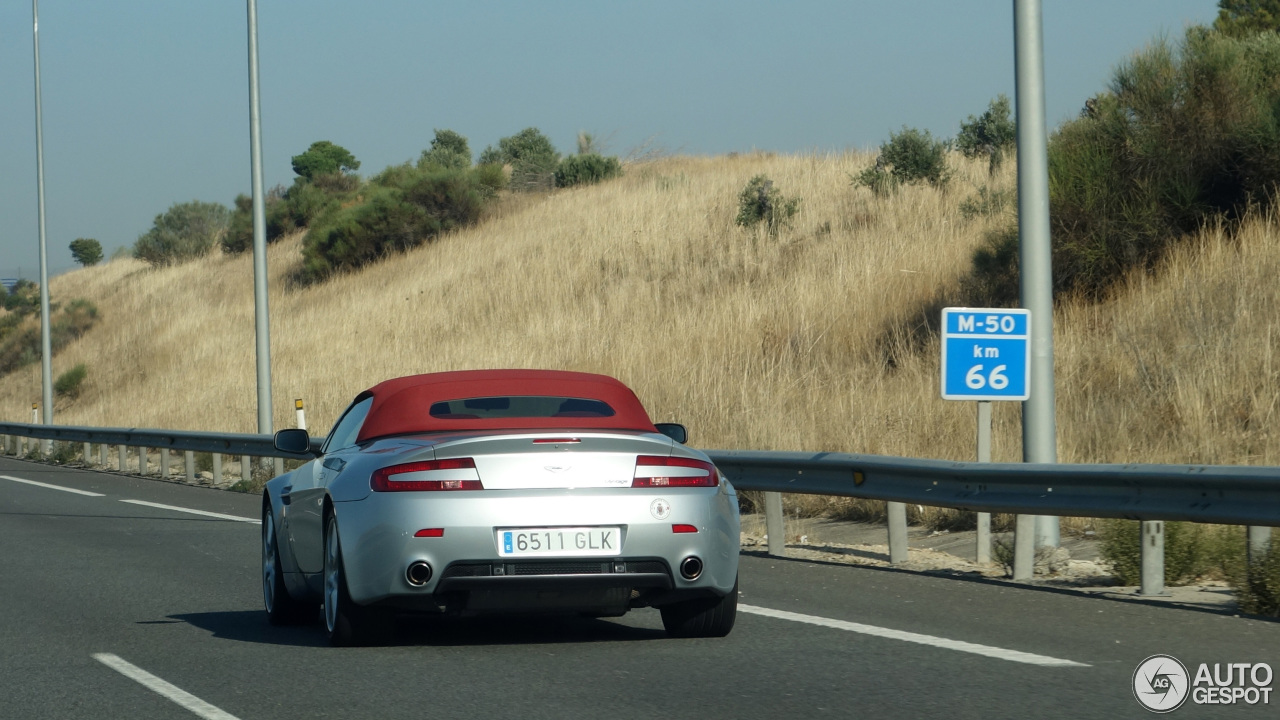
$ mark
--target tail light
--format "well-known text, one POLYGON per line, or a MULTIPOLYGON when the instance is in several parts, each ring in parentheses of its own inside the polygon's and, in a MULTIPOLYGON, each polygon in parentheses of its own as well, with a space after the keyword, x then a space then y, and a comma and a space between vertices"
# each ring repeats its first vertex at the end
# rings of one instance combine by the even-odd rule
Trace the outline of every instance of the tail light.
POLYGON ((700 460, 681 457, 640 455, 637 460, 632 487, 716 487, 719 483, 719 473, 713 464, 700 460))
POLYGON ((372 491, 383 492, 473 490, 484 489, 472 458, 451 458, 407 463, 380 468, 372 474, 370 483, 372 491))

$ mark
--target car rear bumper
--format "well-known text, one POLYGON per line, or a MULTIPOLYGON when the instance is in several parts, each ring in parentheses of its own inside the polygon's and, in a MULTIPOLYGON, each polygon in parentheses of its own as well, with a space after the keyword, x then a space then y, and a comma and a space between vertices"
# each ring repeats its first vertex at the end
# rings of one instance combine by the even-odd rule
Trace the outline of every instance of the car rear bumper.
POLYGON ((407 607, 458 604, 514 609, 529 601, 535 609, 548 605, 573 610, 575 593, 582 599, 582 610, 596 610, 623 597, 630 604, 645 604, 645 598, 708 594, 724 595, 732 589, 737 575, 739 526, 736 495, 727 488, 600 489, 405 493, 374 493, 360 501, 336 503, 348 590, 357 604, 383 603, 407 607), (622 541, 613 556, 548 555, 512 557, 499 553, 497 530, 513 528, 558 528, 563 527, 617 527, 622 541), (430 580, 415 587, 406 576, 408 566, 421 561, 432 567, 430 580), (687 557, 697 557, 702 562, 702 572, 692 580, 682 577, 678 568, 687 557), (443 537, 414 537, 417 530, 442 528, 443 537), (693 525, 698 532, 673 533, 675 524, 693 525))

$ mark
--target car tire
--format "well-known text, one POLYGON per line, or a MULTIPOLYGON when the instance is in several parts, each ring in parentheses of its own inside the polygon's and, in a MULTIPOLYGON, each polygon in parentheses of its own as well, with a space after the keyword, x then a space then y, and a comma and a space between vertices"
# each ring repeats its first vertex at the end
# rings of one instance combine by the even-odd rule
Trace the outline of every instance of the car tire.
POLYGON ((664 627, 669 636, 683 638, 723 637, 729 634, 735 624, 738 593, 737 577, 734 586, 725 596, 718 598, 699 598, 661 607, 660 611, 664 627))
POLYGON ((316 604, 300 602, 289 593, 284 581, 284 570, 281 562, 274 516, 269 505, 264 505, 262 521, 262 572, 264 604, 269 624, 279 626, 301 624, 314 621, 316 614, 316 604))
POLYGON ((384 642, 390 631, 390 616, 379 609, 362 607, 353 602, 348 592, 339 536, 336 515, 329 513, 325 522, 323 579, 324 585, 323 607, 326 631, 331 644, 340 647, 362 646, 384 642))

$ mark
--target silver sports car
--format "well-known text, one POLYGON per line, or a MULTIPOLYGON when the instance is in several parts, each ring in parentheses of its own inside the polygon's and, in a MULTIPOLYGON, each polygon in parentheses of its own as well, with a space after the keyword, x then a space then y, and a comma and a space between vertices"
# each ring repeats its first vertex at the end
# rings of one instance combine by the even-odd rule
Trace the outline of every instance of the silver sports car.
POLYGON ((737 492, 705 455, 684 445, 685 429, 675 424, 654 425, 634 393, 617 380, 601 375, 562 371, 494 370, 435 373, 388 380, 357 395, 316 452, 305 430, 283 430, 275 435, 279 450, 314 454, 312 461, 267 483, 263 496, 262 576, 266 615, 273 624, 310 621, 321 605, 329 639, 340 646, 385 640, 400 612, 501 613, 571 613, 617 617, 636 607, 657 607, 668 635, 684 637, 725 636, 733 627, 736 613, 739 528, 737 492))

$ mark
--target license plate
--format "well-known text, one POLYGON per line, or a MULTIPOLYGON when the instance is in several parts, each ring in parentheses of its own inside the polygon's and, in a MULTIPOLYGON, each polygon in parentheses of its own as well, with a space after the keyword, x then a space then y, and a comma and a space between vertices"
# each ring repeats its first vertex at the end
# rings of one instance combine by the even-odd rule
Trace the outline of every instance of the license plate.
POLYGON ((606 556, 617 555, 620 550, 620 530, 616 527, 575 527, 571 528, 534 528, 498 530, 498 548, 500 556, 606 556))

